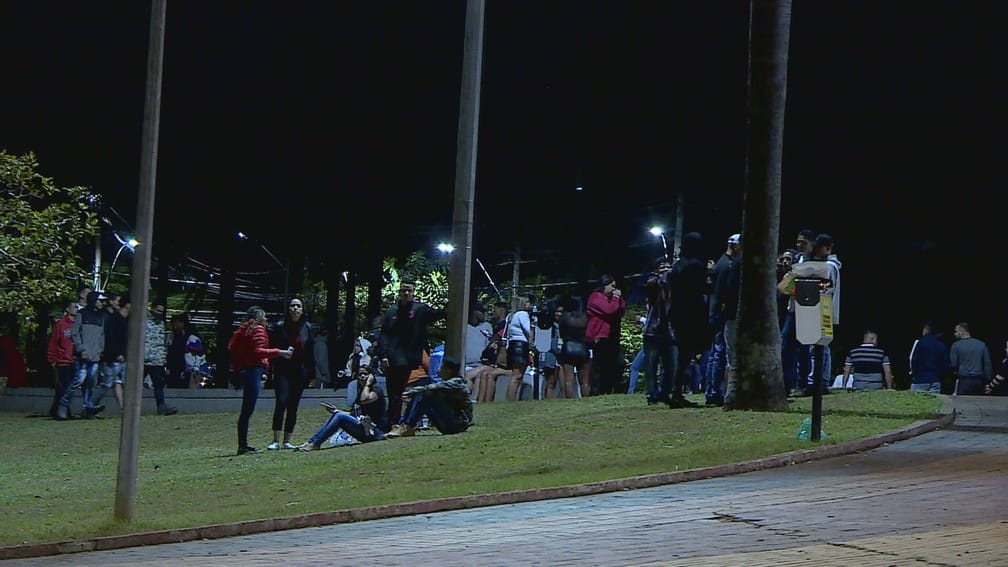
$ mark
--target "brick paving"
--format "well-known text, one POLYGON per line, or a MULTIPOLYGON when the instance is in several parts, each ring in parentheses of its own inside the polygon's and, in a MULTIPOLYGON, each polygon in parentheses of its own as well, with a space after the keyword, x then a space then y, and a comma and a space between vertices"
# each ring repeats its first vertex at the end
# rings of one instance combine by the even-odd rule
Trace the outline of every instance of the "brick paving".
POLYGON ((781 468, 646 489, 402 517, 220 539, 13 560, 2 564, 33 566, 52 565, 239 565, 243 567, 295 565, 659 565, 790 566, 794 565, 921 566, 1008 566, 1008 400, 951 398, 946 401, 958 409, 957 427, 943 429, 870 451, 781 468))

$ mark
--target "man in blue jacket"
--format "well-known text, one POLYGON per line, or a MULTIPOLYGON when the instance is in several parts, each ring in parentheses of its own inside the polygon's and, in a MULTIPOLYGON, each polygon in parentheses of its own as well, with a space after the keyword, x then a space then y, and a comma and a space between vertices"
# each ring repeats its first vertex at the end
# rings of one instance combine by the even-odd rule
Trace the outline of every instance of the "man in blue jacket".
POLYGON ((949 367, 948 351, 944 343, 938 339, 934 332, 934 327, 932 323, 925 323, 922 330, 922 337, 915 342, 911 350, 910 363, 912 378, 911 391, 924 392, 934 394, 940 394, 942 377, 949 367))

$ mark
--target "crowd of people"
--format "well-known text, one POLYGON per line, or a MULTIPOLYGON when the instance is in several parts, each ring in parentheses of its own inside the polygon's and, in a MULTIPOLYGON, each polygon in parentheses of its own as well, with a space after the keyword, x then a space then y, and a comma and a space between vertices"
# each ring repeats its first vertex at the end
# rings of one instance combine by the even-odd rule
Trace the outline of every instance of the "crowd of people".
MULTIPOLYGON (((350 444, 410 436, 431 425, 443 434, 459 433, 472 425, 472 404, 527 399, 579 398, 616 393, 637 394, 642 372, 644 402, 676 408, 698 407, 686 394, 703 394, 706 406, 720 406, 732 401, 733 376, 737 367, 738 320, 743 244, 741 234, 730 234, 718 259, 705 259, 700 233, 685 234, 676 258, 660 257, 642 281, 645 311, 638 321, 643 346, 629 364, 629 385, 622 380, 627 366, 619 337, 628 305, 615 277, 604 273, 582 304, 578 298, 558 296, 542 300, 522 295, 494 306, 490 317, 482 304, 471 305, 462 360, 436 353, 436 365, 429 347, 428 328, 446 313, 416 299, 414 282, 400 282, 397 302, 384 313, 374 330, 356 340, 339 377, 348 380, 346 405, 325 404, 332 415, 306 443, 293 443, 302 395, 312 381, 331 386, 325 337, 306 319, 302 298, 290 298, 283 320, 271 326, 262 307, 252 307, 228 344, 233 385, 244 392, 237 426, 239 455, 258 451, 249 445, 249 421, 267 375, 276 393, 269 450, 315 450, 339 431, 350 444)), ((874 390, 894 388, 890 357, 873 330, 864 331, 862 342, 846 353, 834 381, 830 344, 814 349, 799 339, 795 281, 815 273, 830 300, 824 304, 834 331, 840 320, 840 262, 830 235, 805 229, 798 233, 795 247, 778 254, 777 299, 785 396, 808 396, 817 382, 823 389, 874 390)), ((53 326, 47 357, 54 370, 54 396, 50 413, 56 420, 101 418, 104 396, 110 389, 122 408, 129 299, 84 288, 77 301, 66 301, 63 316, 53 326), (79 413, 70 411, 76 391, 82 393, 79 413)), ((939 393, 944 375, 955 373, 954 395, 1007 393, 1008 357, 995 370, 985 344, 971 335, 968 322, 955 325, 955 341, 949 350, 932 324, 925 324, 908 357, 913 391, 939 393)), ((147 319, 144 374, 150 378, 159 416, 178 412, 165 401, 165 383, 190 384, 208 371, 201 343, 181 315, 172 318, 170 331, 165 330, 165 301, 153 300, 147 319)))

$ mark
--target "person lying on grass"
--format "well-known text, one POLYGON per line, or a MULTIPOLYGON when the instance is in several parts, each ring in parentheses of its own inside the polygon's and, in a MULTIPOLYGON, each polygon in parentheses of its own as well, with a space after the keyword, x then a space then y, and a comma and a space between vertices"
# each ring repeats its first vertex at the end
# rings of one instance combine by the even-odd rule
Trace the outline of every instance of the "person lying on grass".
POLYGON ((355 408, 359 407, 360 418, 340 410, 327 402, 321 403, 332 414, 317 432, 306 442, 297 448, 298 451, 306 452, 319 449, 322 443, 341 429, 361 443, 383 440, 387 429, 387 397, 381 386, 377 384, 370 368, 362 367, 356 373, 358 395, 352 406, 355 408))
POLYGON ((402 396, 408 401, 404 422, 396 425, 386 436, 390 438, 413 436, 421 419, 425 414, 429 419, 431 424, 442 434, 453 434, 465 431, 473 424, 473 418, 471 394, 464 379, 460 376, 460 362, 452 357, 444 357, 440 371, 441 376, 450 378, 427 385, 408 388, 402 396))

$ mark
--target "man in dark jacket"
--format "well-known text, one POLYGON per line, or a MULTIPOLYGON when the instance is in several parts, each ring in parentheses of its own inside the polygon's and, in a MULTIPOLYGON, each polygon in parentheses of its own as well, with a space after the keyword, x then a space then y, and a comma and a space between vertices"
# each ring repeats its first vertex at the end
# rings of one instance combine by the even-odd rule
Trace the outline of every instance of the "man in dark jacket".
POLYGON ((401 281, 400 286, 398 303, 390 308, 383 317, 379 339, 377 357, 386 379, 389 407, 389 423, 395 424, 400 421, 402 409, 402 395, 410 372, 421 366, 423 350, 427 347, 428 333, 428 326, 445 317, 444 309, 434 309, 428 305, 414 299, 415 284, 410 281, 401 281))
POLYGON ((409 399, 409 404, 403 424, 396 424, 386 436, 391 438, 413 436, 422 417, 427 414, 432 425, 442 434, 454 434, 466 431, 473 421, 471 393, 460 373, 460 362, 452 357, 444 357, 441 367, 441 374, 449 379, 425 385, 412 387, 405 391, 404 399, 409 399))
POLYGON ((925 323, 922 330, 922 337, 915 342, 911 350, 910 361, 912 380, 910 390, 915 391, 939 394, 941 390, 942 375, 949 369, 949 359, 946 345, 935 335, 933 324, 925 323))
POLYGON ((660 402, 668 403, 671 384, 671 374, 676 365, 674 346, 674 334, 669 320, 670 294, 668 275, 671 265, 669 259, 664 256, 655 261, 655 271, 651 273, 645 283, 645 292, 648 306, 643 328, 643 343, 646 395, 648 406, 660 402), (658 383, 658 367, 659 361, 664 370, 662 383, 658 383))
POLYGON ((672 408, 698 406, 684 398, 683 391, 687 378, 687 368, 695 356, 702 353, 709 343, 708 309, 705 296, 709 294, 708 271, 707 264, 702 255, 702 238, 699 233, 691 232, 684 236, 680 251, 680 258, 672 267, 668 275, 671 302, 670 309, 670 321, 675 334, 675 341, 677 349, 677 365, 669 382, 669 369, 665 369, 666 379, 672 386, 669 404, 672 408))

